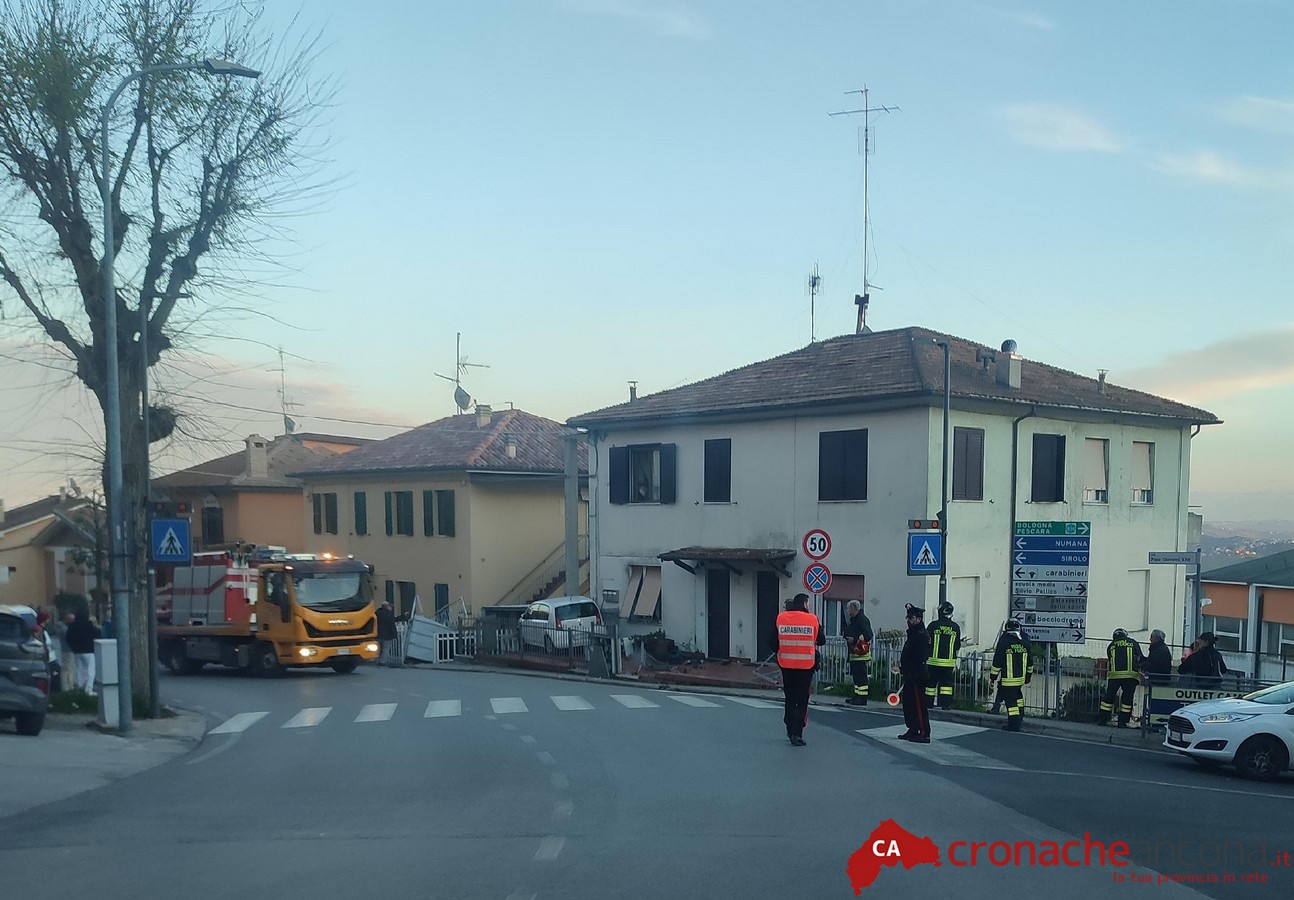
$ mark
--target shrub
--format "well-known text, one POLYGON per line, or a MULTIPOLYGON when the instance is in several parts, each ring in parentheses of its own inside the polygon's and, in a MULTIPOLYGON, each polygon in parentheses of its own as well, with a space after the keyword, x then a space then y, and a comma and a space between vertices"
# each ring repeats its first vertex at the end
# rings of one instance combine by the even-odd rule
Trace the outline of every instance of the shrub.
POLYGON ((1077 683, 1064 691, 1061 698, 1061 715, 1065 720, 1082 723, 1092 723, 1097 720, 1099 705, 1103 692, 1101 683, 1095 680, 1086 680, 1077 683))

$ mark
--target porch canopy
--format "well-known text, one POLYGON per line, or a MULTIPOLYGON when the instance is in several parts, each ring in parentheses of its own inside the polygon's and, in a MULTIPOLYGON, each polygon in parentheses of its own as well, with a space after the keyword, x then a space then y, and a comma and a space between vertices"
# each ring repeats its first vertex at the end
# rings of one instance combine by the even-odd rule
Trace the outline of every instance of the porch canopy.
POLYGON ((695 575, 696 569, 708 566, 725 568, 734 573, 740 574, 742 564, 753 564, 767 567, 790 579, 790 574, 786 564, 796 556, 796 549, 686 547, 658 555, 660 560, 671 562, 695 575))

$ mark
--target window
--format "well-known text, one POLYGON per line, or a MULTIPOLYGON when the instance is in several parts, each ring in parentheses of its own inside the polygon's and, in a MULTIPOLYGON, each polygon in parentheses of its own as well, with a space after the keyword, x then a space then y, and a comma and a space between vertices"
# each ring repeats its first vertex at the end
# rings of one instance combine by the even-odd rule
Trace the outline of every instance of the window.
POLYGON ((983 481, 984 459, 984 430, 979 428, 955 427, 953 438, 953 472, 952 499, 980 501, 984 499, 983 481))
POLYGON ((441 536, 451 537, 455 536, 455 492, 451 490, 439 490, 435 492, 437 508, 438 532, 441 536))
POLYGON ((315 493, 312 497, 313 528, 314 534, 338 534, 338 509, 336 493, 315 493))
POLYGON ((1294 660, 1294 624, 1274 622, 1265 623, 1265 631, 1263 645, 1263 651, 1264 655, 1290 660, 1294 660))
POLYGON ((449 610, 449 584, 437 583, 433 587, 434 594, 435 612, 438 618, 449 610))
POLYGON ((210 546, 224 543, 223 509, 218 506, 203 506, 201 513, 201 521, 202 537, 204 546, 210 546))
POLYGON ((386 534, 391 535, 396 534, 410 536, 414 535, 413 518, 413 495, 411 491, 387 491, 385 495, 385 514, 386 534))
POLYGON ((822 623, 825 636, 830 637, 836 637, 841 635, 846 601, 829 597, 824 597, 824 617, 822 623))
POLYGON ((1083 499, 1085 503, 1108 503, 1108 476, 1109 472, 1108 439, 1096 438, 1086 438, 1084 442, 1084 492, 1083 499))
POLYGON ((1031 502, 1060 502, 1064 501, 1065 439, 1064 435, 1048 434, 1034 434, 1033 439, 1031 502))
POLYGON ((1151 504, 1153 500, 1154 443, 1135 441, 1132 444, 1132 465, 1131 469, 1132 487, 1132 503, 1137 504, 1151 504))
POLYGON ((819 437, 819 501, 867 500, 868 434, 866 429, 848 431, 822 432, 819 437))
POLYGON ((731 501, 731 439, 713 439, 704 441, 704 482, 703 493, 704 501, 708 503, 727 503, 731 501))
POLYGON ((1213 632, 1216 636, 1216 648, 1221 651, 1244 652, 1247 648, 1246 631, 1247 621, 1244 619, 1208 616, 1202 616, 1204 630, 1213 632))
POLYGON ((433 536, 435 532, 434 529, 434 496, 435 492, 432 490, 422 490, 423 516, 423 532, 424 536, 433 536))
POLYGON ((622 618, 658 622, 660 617, 661 579, 661 566, 631 566, 629 582, 623 598, 620 603, 620 614, 622 618))
POLYGON ((676 463, 677 449, 675 444, 651 444, 609 448, 610 474, 610 501, 614 504, 646 503, 655 504, 672 504, 676 502, 676 463))
POLYGON ((366 492, 359 491, 353 493, 354 509, 354 529, 356 535, 368 535, 366 492))

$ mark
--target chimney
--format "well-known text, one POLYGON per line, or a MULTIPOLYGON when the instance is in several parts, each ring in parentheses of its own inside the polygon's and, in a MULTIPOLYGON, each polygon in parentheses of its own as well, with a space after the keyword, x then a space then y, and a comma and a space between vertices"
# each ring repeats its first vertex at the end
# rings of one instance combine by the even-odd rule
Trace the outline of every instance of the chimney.
POLYGON ((492 411, 491 406, 484 404, 477 404, 476 408, 477 424, 478 428, 486 428, 490 423, 492 415, 492 411))
POLYGON ((517 455, 517 439, 515 435, 511 433, 505 433, 503 437, 505 453, 508 458, 515 459, 517 455))
POLYGON ((1098 369, 1098 383, 1097 387, 1098 393, 1105 394, 1106 378, 1108 371, 1109 370, 1103 369, 1098 369))
POLYGON ((637 400, 637 380, 632 380, 628 382, 629 386, 629 401, 633 402, 637 400))
POLYGON ((245 441, 246 448, 245 455, 245 471, 247 476, 265 478, 269 477, 268 464, 267 439, 257 434, 252 434, 245 441))
POLYGON ((996 383, 1018 391, 1021 385, 1021 373, 1022 359, 1015 352, 1017 346, 1015 340, 1005 340, 1002 345, 996 367, 996 383))

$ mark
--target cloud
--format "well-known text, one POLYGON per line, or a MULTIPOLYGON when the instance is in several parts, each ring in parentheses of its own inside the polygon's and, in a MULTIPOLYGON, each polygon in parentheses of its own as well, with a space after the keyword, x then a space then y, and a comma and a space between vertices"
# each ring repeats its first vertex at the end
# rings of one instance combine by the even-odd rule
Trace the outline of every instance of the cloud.
POLYGON ((1204 347, 1171 354, 1155 364, 1111 376, 1112 381, 1157 394, 1197 404, 1294 383, 1294 320, 1261 331, 1239 334, 1224 338, 1204 347))
POLYGON ((1116 152, 1124 150, 1124 144, 1101 124, 1078 110, 1055 104, 1027 103, 1007 106, 999 112, 1007 124, 1008 131, 1015 140, 1025 145, 1054 150, 1116 152))
POLYGON ((1248 95, 1242 95, 1231 100, 1222 107, 1221 115, 1225 120, 1250 128, 1284 134, 1294 134, 1294 100, 1286 100, 1248 95))
POLYGON ((703 40, 710 36, 708 25, 702 15, 675 3, 661 3, 654 0, 560 0, 560 6, 572 12, 618 18, 638 24, 658 34, 695 40, 703 40))
POLYGON ((1212 151, 1203 150, 1191 153, 1177 154, 1161 154, 1154 166, 1166 174, 1179 178, 1234 187, 1255 188, 1288 191, 1294 191, 1294 165, 1288 165, 1283 168, 1268 168, 1246 165, 1212 151))

